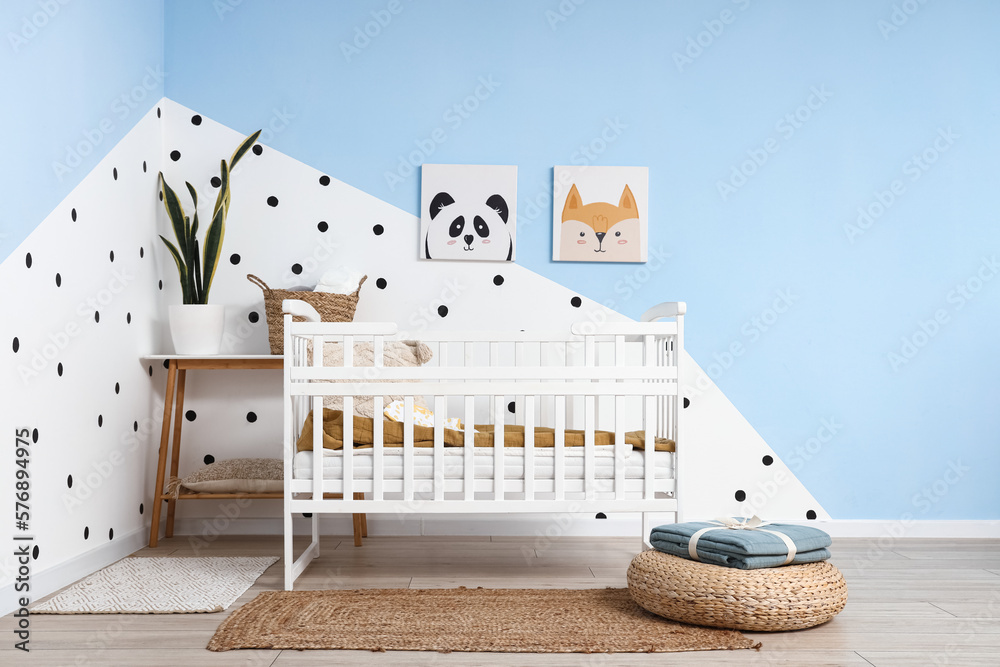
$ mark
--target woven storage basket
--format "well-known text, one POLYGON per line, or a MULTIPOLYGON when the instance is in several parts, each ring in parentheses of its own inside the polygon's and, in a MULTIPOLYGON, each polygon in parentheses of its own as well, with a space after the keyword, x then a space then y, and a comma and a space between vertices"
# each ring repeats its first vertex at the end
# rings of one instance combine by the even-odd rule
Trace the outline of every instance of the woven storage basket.
POLYGON ((654 550, 639 553, 632 561, 627 572, 628 588, 635 602, 648 611, 672 620, 698 625, 750 631, 782 631, 808 628, 826 622, 843 610, 847 599, 847 587, 841 572, 829 562, 822 562, 749 570, 730 568, 688 560, 654 550))
MULTIPOLYGON (((361 287, 367 279, 366 275, 361 278, 357 290, 348 295, 309 291, 296 291, 270 288, 257 276, 248 273, 248 280, 262 289, 264 297, 265 308, 271 352, 275 355, 283 355, 283 322, 282 301, 286 299, 295 299, 307 302, 318 311, 323 322, 348 322, 353 321, 361 287)), ((292 321, 306 321, 302 317, 294 316, 292 321)))

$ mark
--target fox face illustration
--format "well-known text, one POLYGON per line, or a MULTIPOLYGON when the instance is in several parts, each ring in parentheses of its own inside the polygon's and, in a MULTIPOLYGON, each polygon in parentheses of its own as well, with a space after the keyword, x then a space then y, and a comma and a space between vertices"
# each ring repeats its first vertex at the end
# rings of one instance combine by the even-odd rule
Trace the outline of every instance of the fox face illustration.
POLYGON ((584 204, 575 183, 567 196, 562 215, 560 242, 560 260, 576 261, 640 262, 641 258, 640 236, 641 228, 636 201, 627 183, 617 206, 607 202, 596 202, 584 204))

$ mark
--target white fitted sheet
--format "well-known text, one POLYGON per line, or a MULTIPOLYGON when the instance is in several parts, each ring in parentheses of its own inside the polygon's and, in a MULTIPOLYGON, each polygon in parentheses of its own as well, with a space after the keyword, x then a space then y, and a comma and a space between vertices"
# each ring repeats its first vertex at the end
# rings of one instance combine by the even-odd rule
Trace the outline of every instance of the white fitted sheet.
MULTIPOLYGON (((614 445, 595 446, 595 479, 614 479, 614 445)), ((584 469, 584 447, 564 448, 564 478, 568 480, 582 480, 584 469)), ((403 480, 403 448, 384 448, 383 453, 383 478, 387 480, 403 480)), ((511 480, 524 479, 524 448, 507 447, 504 451, 504 478, 511 480)), ((555 448, 534 448, 534 479, 553 479, 555 448)), ((444 479, 464 479, 464 448, 445 448, 444 453, 444 479)), ((479 447, 474 450, 475 479, 492 479, 494 468, 494 448, 479 447)), ((373 449, 353 451, 353 479, 373 480, 373 449)), ((433 448, 414 448, 414 479, 433 479, 433 448)), ((324 479, 337 480, 342 479, 343 451, 324 449, 324 479)), ((625 459, 625 479, 642 479, 645 473, 645 451, 629 450, 625 459)), ((313 451, 296 452, 293 461, 293 475, 295 479, 312 479, 313 451)), ((672 479, 674 452, 653 452, 653 459, 657 479, 672 479)))

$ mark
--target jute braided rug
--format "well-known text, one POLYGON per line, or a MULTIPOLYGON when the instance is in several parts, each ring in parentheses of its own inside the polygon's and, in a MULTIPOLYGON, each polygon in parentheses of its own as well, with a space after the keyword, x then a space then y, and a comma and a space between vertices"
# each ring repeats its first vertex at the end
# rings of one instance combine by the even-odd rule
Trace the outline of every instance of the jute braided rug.
POLYGON ((704 628, 672 622, 645 611, 634 603, 626 589, 569 590, 463 589, 377 589, 346 591, 265 591, 224 620, 207 647, 214 652, 241 649, 334 649, 384 651, 397 650, 532 653, 605 653, 664 652, 756 648, 761 646, 736 631, 704 628))

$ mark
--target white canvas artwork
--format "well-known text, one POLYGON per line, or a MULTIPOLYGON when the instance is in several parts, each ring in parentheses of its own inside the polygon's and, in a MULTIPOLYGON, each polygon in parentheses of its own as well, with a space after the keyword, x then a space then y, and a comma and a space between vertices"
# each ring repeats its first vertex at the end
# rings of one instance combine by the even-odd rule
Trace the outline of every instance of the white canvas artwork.
POLYGON ((515 260, 517 167, 500 165, 456 165, 426 164, 422 166, 421 187, 420 257, 424 259, 510 261, 515 260))
POLYGON ((648 242, 648 167, 555 166, 553 180, 553 261, 647 262, 648 242))

